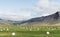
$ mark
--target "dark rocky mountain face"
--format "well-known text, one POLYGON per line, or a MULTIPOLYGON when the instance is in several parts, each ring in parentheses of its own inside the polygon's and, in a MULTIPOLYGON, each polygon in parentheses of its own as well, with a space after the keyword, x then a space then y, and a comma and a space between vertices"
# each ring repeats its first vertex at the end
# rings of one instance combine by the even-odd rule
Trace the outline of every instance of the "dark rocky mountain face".
POLYGON ((58 12, 55 13, 51 15, 39 17, 33 18, 29 20, 21 22, 21 24, 26 23, 30 23, 28 24, 33 23, 35 22, 36 24, 36 22, 43 23, 53 23, 57 21, 60 21, 60 13, 58 12))
POLYGON ((0 25, 24 25, 22 24, 26 25, 24 24, 30 24, 28 25, 33 24, 31 25, 40 24, 38 25, 43 24, 49 24, 60 23, 60 12, 56 12, 56 13, 46 16, 39 17, 28 19, 30 20, 22 21, 15 21, 2 19, 0 17, 0 25))
POLYGON ((57 12, 55 13, 53 18, 56 19, 60 18, 59 17, 59 12, 57 12))

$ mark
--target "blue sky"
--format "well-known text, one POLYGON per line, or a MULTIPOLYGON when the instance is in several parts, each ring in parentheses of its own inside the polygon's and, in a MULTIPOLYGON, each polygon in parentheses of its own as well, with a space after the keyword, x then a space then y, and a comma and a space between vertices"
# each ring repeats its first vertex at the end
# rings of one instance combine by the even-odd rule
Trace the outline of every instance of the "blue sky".
POLYGON ((0 0, 0 18, 9 19, 14 20, 18 20, 29 19, 34 17, 38 17, 45 16, 55 13, 55 12, 60 10, 60 0, 0 0))
POLYGON ((11 9, 12 7, 12 9, 16 8, 27 7, 32 7, 35 1, 36 2, 38 0, 0 0, 0 6, 1 4, 0 8, 4 9, 8 9, 6 8, 11 9))

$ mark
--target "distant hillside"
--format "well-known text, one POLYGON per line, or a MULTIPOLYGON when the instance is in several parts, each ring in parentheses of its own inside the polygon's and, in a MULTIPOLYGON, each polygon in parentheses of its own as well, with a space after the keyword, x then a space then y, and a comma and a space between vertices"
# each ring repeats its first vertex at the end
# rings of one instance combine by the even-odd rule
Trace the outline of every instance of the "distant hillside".
POLYGON ((37 26, 41 25, 39 26, 44 25, 60 25, 60 12, 56 12, 56 13, 46 16, 39 17, 28 19, 30 20, 20 21, 15 21, 2 19, 0 17, 0 25, 24 25, 22 26, 27 25, 31 25, 32 27, 32 25, 37 26))
POLYGON ((21 22, 20 24, 22 25, 26 24, 27 25, 38 25, 36 24, 40 25, 47 24, 47 25, 51 25, 60 23, 60 12, 56 12, 56 13, 46 16, 38 17, 30 19, 26 21, 21 22))
POLYGON ((0 25, 14 25, 12 24, 16 21, 9 20, 1 19, 0 17, 0 25))

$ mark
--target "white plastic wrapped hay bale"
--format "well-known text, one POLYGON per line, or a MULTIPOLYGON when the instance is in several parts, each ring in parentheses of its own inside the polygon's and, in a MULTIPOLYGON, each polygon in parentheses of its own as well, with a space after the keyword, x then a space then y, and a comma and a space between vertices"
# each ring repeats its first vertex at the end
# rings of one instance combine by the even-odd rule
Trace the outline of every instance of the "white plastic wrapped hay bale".
POLYGON ((49 35, 51 33, 47 31, 46 34, 49 35))
POLYGON ((14 32, 12 32, 12 36, 15 36, 17 34, 14 32))

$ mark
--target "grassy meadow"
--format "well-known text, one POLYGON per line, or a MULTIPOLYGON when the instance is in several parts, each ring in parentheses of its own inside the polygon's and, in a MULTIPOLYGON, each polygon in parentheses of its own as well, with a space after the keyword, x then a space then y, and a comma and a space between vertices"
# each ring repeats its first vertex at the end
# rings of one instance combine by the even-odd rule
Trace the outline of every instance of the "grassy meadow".
POLYGON ((58 26, 0 26, 0 37, 60 37, 60 27, 58 26), (47 32, 51 33, 48 35, 45 33, 47 32), (13 31, 15 34, 16 35, 12 35, 13 31))

